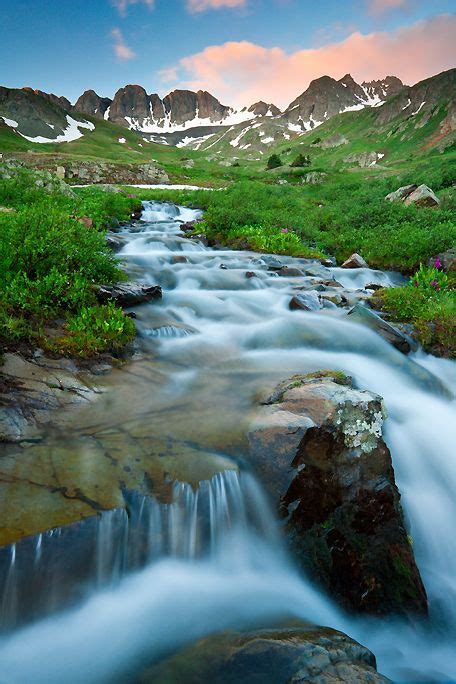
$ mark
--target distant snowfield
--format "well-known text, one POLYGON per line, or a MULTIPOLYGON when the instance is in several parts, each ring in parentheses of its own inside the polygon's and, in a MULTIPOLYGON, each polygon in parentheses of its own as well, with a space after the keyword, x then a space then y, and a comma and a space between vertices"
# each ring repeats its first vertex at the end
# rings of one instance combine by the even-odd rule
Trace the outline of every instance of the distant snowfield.
MULTIPOLYGON (((187 190, 200 190, 213 191, 214 188, 191 185, 171 184, 130 184, 126 183, 121 185, 123 185, 127 187, 131 187, 141 189, 152 189, 187 190)), ((95 187, 100 184, 87 184, 83 185, 77 185, 71 186, 76 188, 95 187)), ((101 184, 104 185, 111 185, 114 187, 121 184, 101 184)), ((217 190, 224 189, 226 188, 217 188, 217 190)))
MULTIPOLYGON (((55 138, 47 138, 42 136, 30 137, 32 136, 27 136, 17 131, 21 136, 31 142, 38 143, 53 143, 70 142, 79 139, 85 134, 79 130, 80 128, 87 129, 91 131, 95 130, 95 125, 93 123, 86 121, 78 121, 67 115, 66 117, 68 125, 66 129, 59 135, 55 138)), ((3 116, 4 122, 16 129, 18 125, 17 122, 6 120, 3 116)), ((51 128, 55 127, 51 124, 47 124, 51 128)))

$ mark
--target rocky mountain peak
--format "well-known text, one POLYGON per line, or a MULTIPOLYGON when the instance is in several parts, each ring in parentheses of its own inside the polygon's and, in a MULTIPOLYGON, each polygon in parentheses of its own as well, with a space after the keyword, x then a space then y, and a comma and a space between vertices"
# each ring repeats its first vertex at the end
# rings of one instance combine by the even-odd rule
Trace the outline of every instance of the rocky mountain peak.
POLYGON ((94 90, 90 89, 85 91, 78 99, 73 107, 76 111, 94 116, 98 118, 104 118, 105 114, 113 101, 109 98, 101 98, 94 90))
POLYGON ((258 101, 250 106, 247 111, 252 113, 256 116, 277 116, 281 114, 281 110, 275 105, 271 103, 267 103, 263 101, 258 101))

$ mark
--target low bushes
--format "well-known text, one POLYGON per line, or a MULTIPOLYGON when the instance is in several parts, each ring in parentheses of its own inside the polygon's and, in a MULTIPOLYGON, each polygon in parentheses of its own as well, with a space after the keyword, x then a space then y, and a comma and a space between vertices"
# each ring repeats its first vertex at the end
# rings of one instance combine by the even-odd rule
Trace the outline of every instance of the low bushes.
POLYGON ((0 204, 14 208, 13 212, 0 212, 0 336, 4 344, 10 347, 22 340, 30 341, 47 349, 55 348, 54 335, 49 335, 47 330, 56 326, 54 319, 63 319, 63 335, 57 346, 62 351, 83 356, 118 348, 132 338, 133 322, 124 317, 122 311, 113 307, 97 307, 93 288, 98 284, 115 282, 125 277, 114 256, 107 246, 103 228, 116 218, 127 219, 138 206, 138 200, 126 194, 106 193, 98 189, 84 189, 76 194, 59 191, 58 185, 45 189, 35 187, 35 174, 20 169, 12 178, 0 181, 0 204), (84 216, 92 219, 89 226, 77 219, 84 216))
POLYGON ((448 276, 437 269, 421 266, 419 270, 405 287, 389 288, 378 291, 373 298, 374 305, 393 316, 395 320, 412 323, 422 345, 427 349, 446 356, 454 356, 456 352, 456 291, 450 287, 448 276))

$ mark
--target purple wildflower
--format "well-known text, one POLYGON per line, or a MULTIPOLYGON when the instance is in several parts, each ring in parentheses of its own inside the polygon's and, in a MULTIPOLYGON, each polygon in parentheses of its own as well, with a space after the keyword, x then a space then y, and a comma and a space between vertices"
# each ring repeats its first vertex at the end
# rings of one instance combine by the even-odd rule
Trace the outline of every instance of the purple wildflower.
POLYGON ((288 228, 282 228, 281 231, 281 233, 287 233, 289 232, 288 228))
POLYGON ((437 257, 434 264, 435 268, 439 270, 442 269, 442 263, 440 259, 440 258, 437 257))

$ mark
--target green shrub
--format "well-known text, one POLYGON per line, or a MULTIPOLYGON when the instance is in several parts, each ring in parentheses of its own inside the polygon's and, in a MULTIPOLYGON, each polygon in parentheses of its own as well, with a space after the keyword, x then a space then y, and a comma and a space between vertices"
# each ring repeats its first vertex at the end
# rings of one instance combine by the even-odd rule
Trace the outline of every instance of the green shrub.
POLYGON ((0 204, 14 207, 14 212, 0 214, 0 336, 8 343, 21 340, 37 341, 46 348, 53 345, 43 332, 51 319, 60 318, 72 321, 71 326, 89 324, 85 341, 83 329, 71 330, 71 343, 64 345, 65 352, 81 354, 85 350, 90 354, 110 347, 114 349, 123 345, 134 329, 132 322, 123 320, 121 310, 101 309, 100 320, 96 315, 94 284, 113 283, 125 277, 116 258, 107 245, 104 230, 114 219, 128 219, 139 203, 139 199, 125 193, 107 193, 95 188, 84 189, 75 196, 70 192, 62 192, 57 180, 44 189, 36 187, 36 177, 41 182, 41 176, 22 169, 14 170, 13 178, 0 180, 0 204), (92 219, 93 225, 89 227, 77 219, 85 215, 92 219), (108 326, 103 337, 103 326, 108 326))
POLYGON ((62 353, 80 356, 92 356, 105 351, 115 351, 123 347, 134 339, 136 331, 134 323, 128 316, 124 315, 123 311, 112 303, 100 306, 84 307, 76 314, 68 318, 66 326, 67 334, 58 338, 49 344, 49 348, 62 353))
POLYGON ((268 158, 267 163, 267 170, 271 170, 278 167, 282 166, 282 162, 279 155, 277 154, 273 154, 268 158))
POLYGON ((297 155, 297 157, 290 163, 290 167, 306 167, 311 165, 311 161, 309 156, 308 155, 304 155, 301 153, 297 155))

